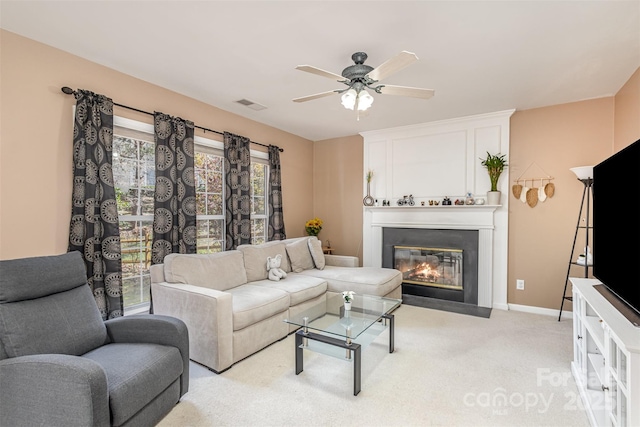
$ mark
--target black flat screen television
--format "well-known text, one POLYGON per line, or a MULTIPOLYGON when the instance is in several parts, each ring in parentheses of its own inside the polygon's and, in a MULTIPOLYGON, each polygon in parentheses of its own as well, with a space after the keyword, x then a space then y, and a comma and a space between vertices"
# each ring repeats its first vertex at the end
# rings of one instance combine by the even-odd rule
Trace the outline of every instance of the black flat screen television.
POLYGON ((636 316, 626 317, 638 327, 637 320, 640 316, 640 272, 638 268, 640 258, 640 139, 596 165, 593 169, 593 256, 593 275, 627 307, 636 316))

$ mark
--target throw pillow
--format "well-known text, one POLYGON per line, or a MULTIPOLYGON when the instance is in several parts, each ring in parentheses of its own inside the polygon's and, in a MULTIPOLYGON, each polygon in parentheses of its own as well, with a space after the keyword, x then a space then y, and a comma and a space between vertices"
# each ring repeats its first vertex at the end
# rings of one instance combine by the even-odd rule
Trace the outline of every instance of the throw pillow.
POLYGON ((292 271, 299 273, 305 270, 313 269, 315 266, 307 242, 308 238, 304 238, 285 245, 291 264, 292 271))
POLYGON ((325 259, 321 241, 314 237, 308 238, 308 246, 314 263, 316 268, 320 270, 323 270, 325 266, 325 259))

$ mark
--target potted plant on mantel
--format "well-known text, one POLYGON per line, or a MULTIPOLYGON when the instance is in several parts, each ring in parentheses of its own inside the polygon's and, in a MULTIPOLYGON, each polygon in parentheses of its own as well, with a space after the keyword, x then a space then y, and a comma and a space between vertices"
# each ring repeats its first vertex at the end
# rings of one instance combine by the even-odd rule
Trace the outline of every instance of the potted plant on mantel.
POLYGON ((508 165, 505 158, 507 156, 498 154, 493 155, 487 152, 487 157, 484 159, 481 158, 481 165, 487 169, 491 184, 491 190, 487 192, 487 204, 492 205, 499 205, 501 193, 498 189, 498 181, 500 176, 504 169, 508 165))

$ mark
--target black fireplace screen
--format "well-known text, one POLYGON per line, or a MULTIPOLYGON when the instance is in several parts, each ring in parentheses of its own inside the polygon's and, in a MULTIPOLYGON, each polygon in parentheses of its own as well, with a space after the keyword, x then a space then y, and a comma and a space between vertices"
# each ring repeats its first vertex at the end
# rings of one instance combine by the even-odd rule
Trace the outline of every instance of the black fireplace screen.
POLYGON ((409 246, 394 246, 394 268, 402 272, 403 276, 403 282, 412 284, 437 287, 460 290, 463 290, 463 250, 459 249, 429 248, 409 246))

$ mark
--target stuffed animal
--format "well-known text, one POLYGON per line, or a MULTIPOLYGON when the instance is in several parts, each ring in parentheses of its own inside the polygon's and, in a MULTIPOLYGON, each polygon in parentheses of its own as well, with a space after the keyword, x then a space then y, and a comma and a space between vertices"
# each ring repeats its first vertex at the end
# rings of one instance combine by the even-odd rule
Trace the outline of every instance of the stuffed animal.
POLYGON ((268 276, 269 280, 278 281, 285 278, 288 274, 280 268, 282 256, 279 254, 274 257, 267 257, 267 264, 266 264, 268 272, 268 276))

